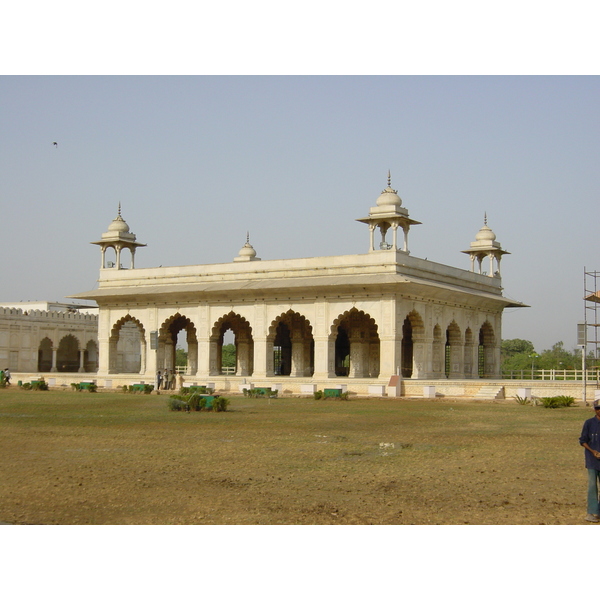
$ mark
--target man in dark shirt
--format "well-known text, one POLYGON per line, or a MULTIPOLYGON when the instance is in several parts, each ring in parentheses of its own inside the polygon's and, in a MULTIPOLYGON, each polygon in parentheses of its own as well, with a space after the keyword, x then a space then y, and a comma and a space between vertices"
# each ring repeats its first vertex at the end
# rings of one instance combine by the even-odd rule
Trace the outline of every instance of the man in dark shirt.
POLYGON ((583 427, 579 442, 585 449, 585 465, 588 471, 588 487, 587 512, 586 521, 597 523, 600 522, 599 487, 600 473, 600 401, 596 400, 593 404, 595 415, 594 417, 585 421, 583 427))

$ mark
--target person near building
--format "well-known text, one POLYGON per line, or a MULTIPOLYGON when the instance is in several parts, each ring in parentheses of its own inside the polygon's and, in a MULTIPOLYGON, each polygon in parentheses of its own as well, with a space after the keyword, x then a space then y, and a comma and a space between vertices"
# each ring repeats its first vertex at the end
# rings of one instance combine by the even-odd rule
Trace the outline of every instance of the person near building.
POLYGON ((10 371, 7 367, 4 371, 4 375, 7 387, 9 384, 10 386, 10 380, 11 376, 10 371))
POLYGON ((162 381, 163 380, 162 375, 160 370, 158 370, 156 376, 156 389, 159 390, 160 390, 162 381))
POLYGON ((600 522, 599 486, 600 476, 600 400, 595 400, 593 405, 595 416, 585 421, 579 441, 581 446, 585 447, 585 464, 588 474, 587 514, 586 521, 596 523, 600 522))

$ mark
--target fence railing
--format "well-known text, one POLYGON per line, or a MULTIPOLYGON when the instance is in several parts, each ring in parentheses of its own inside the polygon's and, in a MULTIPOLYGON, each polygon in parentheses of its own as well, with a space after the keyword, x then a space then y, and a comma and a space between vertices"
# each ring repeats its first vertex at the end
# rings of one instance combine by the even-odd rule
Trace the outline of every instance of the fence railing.
POLYGON ((530 380, 555 381, 583 381, 585 372, 585 377, 586 381, 600 383, 600 371, 596 370, 582 370, 546 369, 525 369, 521 370, 502 371, 502 379, 530 380))
MULTIPOLYGON (((189 367, 185 366, 177 366, 176 371, 177 375, 190 375, 189 371, 189 367)), ((234 375, 236 371, 236 367, 222 367, 221 372, 222 375, 234 375)))

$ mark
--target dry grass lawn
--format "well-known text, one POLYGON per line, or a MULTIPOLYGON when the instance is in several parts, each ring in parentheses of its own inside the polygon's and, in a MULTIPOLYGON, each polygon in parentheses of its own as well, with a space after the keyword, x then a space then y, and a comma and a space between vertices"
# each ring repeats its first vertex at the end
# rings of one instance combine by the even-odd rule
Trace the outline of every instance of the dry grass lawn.
POLYGON ((0 389, 0 521, 21 524, 583 524, 587 478, 578 439, 583 421, 593 415, 589 408, 546 409, 515 404, 387 399, 320 400, 293 398, 266 400, 231 396, 229 412, 169 412, 165 396, 0 389))

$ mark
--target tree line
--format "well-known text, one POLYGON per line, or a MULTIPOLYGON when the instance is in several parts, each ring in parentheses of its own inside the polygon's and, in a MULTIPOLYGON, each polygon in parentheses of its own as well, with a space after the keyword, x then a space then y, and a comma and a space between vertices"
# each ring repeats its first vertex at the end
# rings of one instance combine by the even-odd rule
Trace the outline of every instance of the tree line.
MULTIPOLYGON (((551 349, 544 350, 540 353, 536 352, 533 343, 527 340, 519 339, 508 339, 502 341, 501 348, 502 371, 516 371, 536 369, 545 369, 568 370, 581 369, 582 360, 580 347, 572 350, 565 349, 563 341, 556 342, 551 349)), ((595 368, 598 362, 595 358, 593 352, 589 352, 586 360, 587 368, 595 368)))
MULTIPOLYGON (((502 371, 518 371, 536 369, 543 369, 572 370, 581 368, 581 348, 570 350, 566 349, 562 341, 555 343, 551 349, 544 350, 540 353, 536 352, 532 341, 518 339, 503 340, 501 346, 502 371)), ((235 344, 223 344, 222 361, 222 367, 236 367, 235 344)), ((187 352, 182 348, 176 348, 176 365, 184 368, 187 364, 187 352)), ((594 368, 598 361, 594 359, 594 352, 589 352, 587 360, 587 368, 594 368)))

